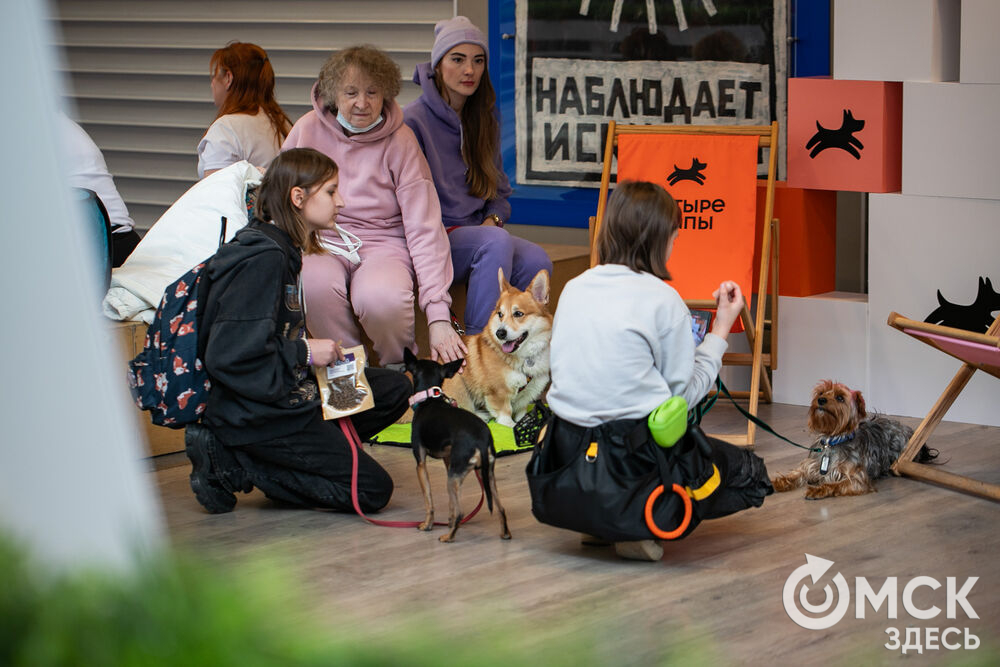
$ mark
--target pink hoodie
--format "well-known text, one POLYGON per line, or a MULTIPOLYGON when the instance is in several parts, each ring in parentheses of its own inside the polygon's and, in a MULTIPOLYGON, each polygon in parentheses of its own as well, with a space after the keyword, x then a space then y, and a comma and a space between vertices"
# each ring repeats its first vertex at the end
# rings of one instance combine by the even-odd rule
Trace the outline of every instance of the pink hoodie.
MULTIPOLYGON (((382 111, 385 121, 381 126, 363 134, 347 136, 336 118, 336 114, 325 107, 314 84, 312 95, 313 110, 305 114, 292 128, 282 146, 282 150, 300 147, 313 148, 331 157, 339 166, 339 188, 345 203, 336 220, 342 228, 355 234, 364 242, 369 239, 405 238, 417 280, 420 307, 425 311, 428 321, 448 320, 451 301, 448 291, 453 279, 449 242, 442 222, 439 202, 428 165, 412 130, 403 123, 403 113, 395 101, 385 101, 382 111)), ((339 242, 340 237, 330 232, 323 232, 339 242)))

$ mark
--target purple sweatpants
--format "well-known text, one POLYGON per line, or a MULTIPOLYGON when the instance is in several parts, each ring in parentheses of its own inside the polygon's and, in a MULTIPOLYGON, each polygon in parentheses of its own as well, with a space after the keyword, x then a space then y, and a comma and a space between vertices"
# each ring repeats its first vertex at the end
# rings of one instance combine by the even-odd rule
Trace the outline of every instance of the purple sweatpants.
POLYGON ((448 235, 451 246, 451 254, 454 271, 454 283, 468 283, 464 323, 466 334, 478 334, 488 323, 499 296, 499 286, 497 276, 498 267, 502 267, 509 283, 522 290, 528 286, 538 271, 545 269, 551 274, 553 265, 546 253, 540 246, 512 235, 505 230, 491 225, 458 227, 450 231, 448 235))

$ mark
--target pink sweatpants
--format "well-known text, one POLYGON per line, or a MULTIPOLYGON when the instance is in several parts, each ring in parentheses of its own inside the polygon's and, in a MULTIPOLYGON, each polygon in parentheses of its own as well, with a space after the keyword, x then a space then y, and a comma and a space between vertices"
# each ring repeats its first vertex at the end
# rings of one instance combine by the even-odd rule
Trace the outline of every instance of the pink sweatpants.
POLYGON ((364 238, 359 253, 363 261, 355 266, 346 258, 325 253, 304 256, 302 271, 303 290, 306 303, 306 324, 311 336, 339 341, 345 347, 361 344, 361 328, 370 340, 381 365, 402 362, 404 346, 415 350, 414 284, 415 275, 405 239, 401 238, 364 238))

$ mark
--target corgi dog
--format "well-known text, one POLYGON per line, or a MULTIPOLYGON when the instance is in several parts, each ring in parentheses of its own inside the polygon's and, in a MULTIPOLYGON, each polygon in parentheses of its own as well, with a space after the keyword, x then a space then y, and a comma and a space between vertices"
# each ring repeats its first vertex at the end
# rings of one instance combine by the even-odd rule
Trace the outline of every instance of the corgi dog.
POLYGON ((500 295, 490 321, 481 333, 463 338, 468 350, 464 371, 445 381, 443 389, 461 407, 475 413, 486 421, 493 419, 500 424, 512 427, 543 394, 550 380, 549 354, 553 317, 547 309, 550 287, 548 271, 543 270, 536 274, 526 290, 522 291, 508 283, 501 267, 498 271, 500 295))

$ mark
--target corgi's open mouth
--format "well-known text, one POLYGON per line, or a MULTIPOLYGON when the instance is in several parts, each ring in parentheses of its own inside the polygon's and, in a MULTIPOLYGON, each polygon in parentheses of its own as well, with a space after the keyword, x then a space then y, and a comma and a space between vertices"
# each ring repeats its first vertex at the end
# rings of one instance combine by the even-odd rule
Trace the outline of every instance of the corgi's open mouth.
POLYGON ((525 341, 528 336, 528 332, 526 332, 516 339, 507 341, 501 344, 501 348, 504 353, 513 353, 525 341))

